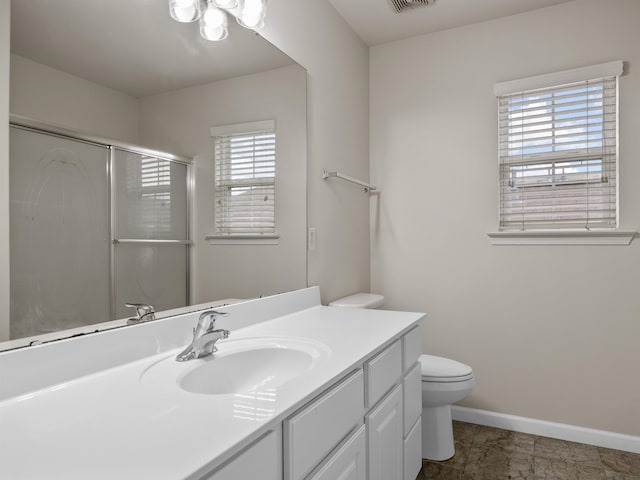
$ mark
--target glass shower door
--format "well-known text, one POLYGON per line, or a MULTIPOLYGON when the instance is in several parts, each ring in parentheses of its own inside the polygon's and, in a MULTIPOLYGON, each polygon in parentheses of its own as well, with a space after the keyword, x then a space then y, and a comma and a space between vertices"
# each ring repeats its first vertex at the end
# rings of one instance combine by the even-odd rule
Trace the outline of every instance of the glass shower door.
POLYGON ((102 146, 12 126, 10 130, 10 224, 11 253, 10 294, 11 311, 10 334, 12 339, 42 334, 111 320, 110 269, 110 235, 108 170, 109 148, 102 146))
POLYGON ((189 241, 187 187, 187 164, 120 149, 113 147, 112 152, 113 212, 113 241, 114 303, 115 319, 130 316, 133 312, 123 305, 128 302, 151 304, 159 311, 188 305, 188 257, 189 241))

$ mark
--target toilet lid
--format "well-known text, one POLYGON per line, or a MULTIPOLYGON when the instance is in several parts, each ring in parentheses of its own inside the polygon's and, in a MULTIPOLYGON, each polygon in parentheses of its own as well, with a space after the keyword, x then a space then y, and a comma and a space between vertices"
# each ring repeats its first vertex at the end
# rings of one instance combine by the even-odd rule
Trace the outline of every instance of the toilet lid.
POLYGON ((467 365, 457 361, 442 357, 422 354, 420 357, 422 375, 423 379, 447 379, 471 376, 473 372, 472 368, 467 365))

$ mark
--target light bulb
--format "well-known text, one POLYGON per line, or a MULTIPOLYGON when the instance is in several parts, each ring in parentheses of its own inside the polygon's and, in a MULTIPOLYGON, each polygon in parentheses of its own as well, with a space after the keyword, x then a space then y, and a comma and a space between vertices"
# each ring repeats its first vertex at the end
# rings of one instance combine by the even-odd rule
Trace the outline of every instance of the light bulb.
POLYGON ((202 18, 202 20, 206 25, 208 27, 220 27, 226 25, 227 22, 225 13, 219 9, 210 5, 207 9, 202 18))
POLYGON ((180 22, 186 23, 191 21, 195 16, 196 12, 196 8, 193 6, 187 6, 185 7, 176 7, 174 10, 174 18, 180 22))
POLYGON ((179 22, 185 23, 197 21, 202 14, 202 5, 201 0, 170 0, 169 2, 171 18, 179 22))
POLYGON ((208 6, 206 11, 200 21, 200 32, 202 37, 211 41, 219 41, 224 39, 228 36, 227 21, 227 16, 224 12, 213 5, 212 1, 208 6))
POLYGON ((217 6, 221 8, 230 9, 232 9, 236 7, 238 3, 237 0, 213 0, 213 3, 217 6))
POLYGON ((259 0, 245 0, 244 5, 244 9, 243 14, 252 16, 259 15, 262 9, 262 2, 259 0))
POLYGON ((201 34, 206 40, 213 41, 219 41, 223 40, 228 37, 228 32, 227 28, 222 26, 218 27, 210 27, 204 26, 206 27, 201 28, 201 34))
POLYGON ((256 29, 261 28, 264 24, 264 19, 266 12, 266 0, 239 0, 239 11, 237 19, 238 23, 247 28, 256 29))
POLYGON ((259 25, 260 21, 260 16, 255 14, 246 13, 240 18, 242 18, 242 22, 244 26, 251 28, 255 28, 259 25))

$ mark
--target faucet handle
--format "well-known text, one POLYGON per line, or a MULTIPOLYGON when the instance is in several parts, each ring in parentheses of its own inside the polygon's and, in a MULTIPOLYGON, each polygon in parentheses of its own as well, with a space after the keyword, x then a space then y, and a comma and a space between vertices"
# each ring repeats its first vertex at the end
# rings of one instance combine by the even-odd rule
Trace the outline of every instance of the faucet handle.
POLYGON ((127 307, 136 309, 136 314, 139 316, 150 313, 155 312, 154 307, 148 304, 136 303, 127 302, 125 305, 127 307))
POLYGON ((137 318, 128 319, 128 323, 135 323, 140 322, 144 320, 151 320, 155 319, 155 310, 153 306, 147 304, 137 303, 132 303, 128 302, 124 305, 130 308, 134 308, 136 311, 137 318))
POLYGON ((224 317, 229 316, 229 312, 222 312, 210 309, 205 311, 200 314, 197 325, 194 331, 194 336, 198 336, 204 333, 209 333, 215 329, 215 320, 219 317, 224 317))

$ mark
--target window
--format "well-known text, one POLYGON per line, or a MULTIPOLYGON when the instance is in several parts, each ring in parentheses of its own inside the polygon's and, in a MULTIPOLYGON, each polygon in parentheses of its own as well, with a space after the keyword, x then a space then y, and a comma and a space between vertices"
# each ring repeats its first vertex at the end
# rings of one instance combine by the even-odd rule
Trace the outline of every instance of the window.
POLYGON ((622 72, 622 61, 504 83, 496 85, 499 107, 500 229, 509 230, 616 228, 618 223, 617 194, 617 94, 618 77, 622 72))
POLYGON ((171 165, 169 161, 145 155, 132 155, 126 164, 127 175, 126 179, 128 192, 131 197, 131 205, 127 212, 129 217, 129 228, 138 235, 145 235, 145 232, 153 231, 157 234, 165 234, 171 232, 171 165))
POLYGON ((276 145, 275 122, 267 121, 222 127, 214 127, 211 131, 214 138, 215 164, 215 234, 219 236, 251 237, 274 236, 276 232, 275 217, 275 195, 276 145))

